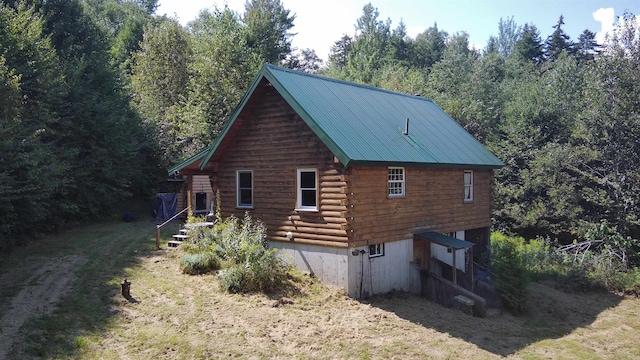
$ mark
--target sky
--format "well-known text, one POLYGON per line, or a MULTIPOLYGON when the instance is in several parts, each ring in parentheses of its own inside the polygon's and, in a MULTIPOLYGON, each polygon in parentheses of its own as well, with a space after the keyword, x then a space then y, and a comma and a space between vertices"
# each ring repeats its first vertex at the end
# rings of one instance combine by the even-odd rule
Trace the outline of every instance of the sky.
MULTIPOLYGON (((583 30, 588 29, 597 34, 597 39, 601 41, 607 31, 612 30, 614 20, 626 11, 640 16, 640 0, 319 0, 281 0, 282 5, 296 16, 294 23, 292 45, 298 49, 312 48, 321 59, 326 60, 330 51, 330 47, 345 34, 351 36, 355 35, 355 22, 362 14, 362 9, 369 1, 379 12, 379 20, 390 19, 392 30, 403 20, 409 36, 413 38, 436 23, 439 29, 452 34, 463 31, 468 32, 470 45, 479 49, 485 46, 489 37, 498 33, 498 24, 501 18, 506 20, 512 17, 517 25, 532 24, 538 28, 543 41, 552 33, 560 15, 564 16, 563 30, 576 42, 583 30)), ((233 10, 242 14, 245 8, 245 0, 159 0, 159 6, 155 14, 177 17, 181 24, 185 25, 197 17, 201 9, 211 9, 215 6, 222 8, 226 4, 233 10)))

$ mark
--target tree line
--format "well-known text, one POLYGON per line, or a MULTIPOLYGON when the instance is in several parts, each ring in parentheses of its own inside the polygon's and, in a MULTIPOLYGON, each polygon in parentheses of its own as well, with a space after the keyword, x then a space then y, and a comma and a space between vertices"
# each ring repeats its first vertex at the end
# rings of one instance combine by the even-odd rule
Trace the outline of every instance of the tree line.
POLYGON ((393 28, 391 20, 381 20, 375 6, 367 4, 355 24, 355 32, 336 39, 325 65, 312 49, 296 49, 291 46, 295 17, 279 0, 248 0, 242 14, 225 7, 205 10, 185 27, 171 17, 155 15, 158 0, 1 0, 0 4, 0 117, 0 234, 5 240, 29 236, 36 231, 52 231, 66 223, 100 217, 114 212, 124 198, 151 196, 166 168, 208 146, 217 135, 264 62, 431 98, 507 164, 496 172, 494 226, 527 237, 541 236, 567 243, 597 228, 632 247, 640 236, 640 176, 637 170, 640 127, 640 41, 632 14, 624 14, 604 44, 597 44, 594 33, 586 29, 575 42, 564 32, 562 16, 544 40, 535 24, 516 24, 513 18, 502 19, 483 51, 470 48, 466 32, 449 34, 434 24, 412 39, 403 23, 393 28))
POLYGON ((159 0, 0 0, 0 204, 0 252, 39 233, 54 232, 69 224, 118 215, 127 199, 150 199, 165 176, 168 167, 208 145, 220 131, 223 122, 236 105, 263 63, 296 62, 291 42, 294 17, 278 1, 264 0, 247 1, 245 14, 239 15, 228 8, 205 10, 185 28, 175 18, 155 15, 159 0))
POLYGON ((640 30, 635 16, 627 13, 618 19, 614 30, 602 45, 596 42, 594 33, 586 29, 575 42, 564 32, 562 15, 544 41, 535 24, 517 25, 512 18, 500 19, 497 36, 492 36, 482 52, 470 48, 466 32, 448 34, 435 24, 413 38, 407 36, 404 23, 392 29, 390 20, 382 21, 376 8, 368 3, 356 23, 354 36, 345 35, 333 44, 324 75, 412 94, 420 94, 431 98, 473 135, 495 153, 507 166, 495 172, 494 227, 529 238, 539 237, 565 243, 597 234, 622 246, 632 254, 637 253, 640 236, 640 172, 637 166, 640 160, 640 30))
MULTIPOLYGON (((149 173, 157 172, 153 142, 139 117, 129 104, 129 95, 119 70, 118 56, 126 52, 125 46, 136 46, 110 38, 106 22, 98 22, 88 8, 77 1, 49 0, 45 1, 1 1, 0 6, 0 149, 0 249, 10 247, 13 242, 41 232, 56 231, 65 225, 95 218, 110 216, 122 199, 146 191, 149 173)), ((122 4, 122 11, 138 12, 134 16, 152 17, 149 10, 133 4, 122 4)))

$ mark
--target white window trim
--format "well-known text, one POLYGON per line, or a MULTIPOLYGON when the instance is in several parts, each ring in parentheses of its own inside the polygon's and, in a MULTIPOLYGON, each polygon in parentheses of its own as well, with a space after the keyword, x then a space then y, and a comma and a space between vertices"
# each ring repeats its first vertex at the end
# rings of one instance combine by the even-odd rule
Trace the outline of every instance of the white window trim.
MULTIPOLYGON (((250 209, 254 207, 254 185, 253 180, 254 178, 252 170, 237 170, 236 173, 236 191, 237 189, 236 204, 237 208, 246 208, 250 209), (251 176, 251 188, 250 186, 251 194, 251 204, 240 204, 241 199, 240 174, 242 173, 249 173, 251 176)), ((247 189, 246 187, 241 189, 247 189)))
POLYGON ((474 175, 472 170, 465 170, 463 176, 463 181, 464 185, 463 192, 463 196, 464 202, 469 203, 474 201, 474 175), (470 182, 468 185, 466 182, 466 174, 470 174, 470 182), (469 188, 469 197, 467 197, 467 188, 469 188))
POLYGON ((385 255, 385 244, 383 243, 378 243, 380 244, 375 244, 369 245, 369 258, 371 258, 380 257, 385 255), (372 253, 371 249, 373 248, 371 247, 375 247, 376 251, 372 253))
POLYGON ((390 198, 394 198, 405 197, 406 191, 406 182, 405 184, 406 176, 406 172, 404 167, 388 167, 387 176, 387 196, 390 198), (402 180, 390 180, 389 177, 389 170, 399 169, 402 170, 402 180), (389 185, 393 183, 400 183, 401 185, 401 190, 402 190, 401 194, 390 194, 389 191, 390 190, 389 185))
MULTIPOLYGON (((297 195, 296 210, 303 211, 318 211, 318 192, 319 194, 318 185, 318 173, 317 169, 313 168, 301 168, 297 170, 297 176, 296 180, 297 184, 297 195), (301 177, 302 172, 313 172, 315 175, 315 188, 313 188, 316 194, 315 199, 315 206, 302 206, 302 198, 301 177)), ((308 190, 312 188, 304 188, 308 190)))

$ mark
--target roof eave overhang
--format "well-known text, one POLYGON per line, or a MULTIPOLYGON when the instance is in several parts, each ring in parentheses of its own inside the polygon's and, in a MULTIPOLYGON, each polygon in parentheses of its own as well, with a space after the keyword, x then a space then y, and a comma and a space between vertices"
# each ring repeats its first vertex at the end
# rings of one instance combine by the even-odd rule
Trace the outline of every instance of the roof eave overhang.
POLYGON ((344 165, 349 166, 387 166, 410 167, 437 168, 459 169, 476 170, 489 170, 502 168, 505 164, 466 164, 448 163, 426 162, 417 162, 395 161, 385 161, 363 160, 351 160, 344 165))
POLYGON ((432 231, 428 231, 430 232, 417 233, 413 235, 418 238, 427 240, 434 243, 450 248, 458 250, 472 247, 475 245, 474 243, 459 239, 446 235, 438 233, 432 231))
POLYGON ((192 156, 180 163, 176 165, 175 165, 168 170, 168 175, 170 176, 197 162, 204 156, 208 153, 209 149, 208 147, 207 147, 196 154, 192 156))

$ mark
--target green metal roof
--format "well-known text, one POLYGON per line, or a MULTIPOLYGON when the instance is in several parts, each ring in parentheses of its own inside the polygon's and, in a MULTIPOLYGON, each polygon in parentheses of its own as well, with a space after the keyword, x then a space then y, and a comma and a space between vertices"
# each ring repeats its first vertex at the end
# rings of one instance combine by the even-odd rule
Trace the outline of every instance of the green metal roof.
POLYGON ((448 247, 455 249, 462 249, 474 246, 476 244, 463 240, 459 239, 435 232, 430 231, 426 232, 415 234, 415 236, 426 239, 432 242, 448 247))
POLYGON ((388 165, 470 168, 498 168, 504 165, 501 161, 474 138, 430 99, 323 77, 269 65, 265 65, 234 113, 220 136, 212 145, 200 165, 202 169, 211 157, 263 77, 272 85, 333 153, 345 165, 388 165), (403 134, 408 119, 408 135, 403 134))
POLYGON ((192 156, 180 163, 176 165, 175 165, 168 170, 168 175, 172 175, 177 171, 179 171, 196 162, 201 160, 205 155, 209 153, 210 147, 207 147, 196 154, 192 156))

